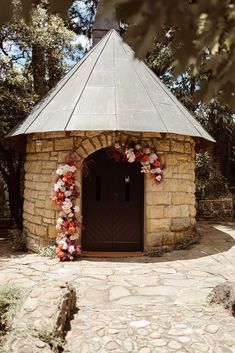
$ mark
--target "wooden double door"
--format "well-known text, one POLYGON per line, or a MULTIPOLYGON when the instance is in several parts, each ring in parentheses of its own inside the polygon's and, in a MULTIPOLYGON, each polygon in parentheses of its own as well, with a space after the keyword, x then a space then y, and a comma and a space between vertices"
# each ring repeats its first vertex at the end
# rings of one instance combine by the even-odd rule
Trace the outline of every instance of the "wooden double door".
POLYGON ((82 197, 82 206, 84 230, 82 232, 82 249, 88 251, 142 251, 143 245, 143 203, 144 181, 143 175, 140 171, 140 165, 136 163, 118 162, 108 156, 106 149, 101 149, 87 158, 88 172, 86 176, 83 176, 82 197))

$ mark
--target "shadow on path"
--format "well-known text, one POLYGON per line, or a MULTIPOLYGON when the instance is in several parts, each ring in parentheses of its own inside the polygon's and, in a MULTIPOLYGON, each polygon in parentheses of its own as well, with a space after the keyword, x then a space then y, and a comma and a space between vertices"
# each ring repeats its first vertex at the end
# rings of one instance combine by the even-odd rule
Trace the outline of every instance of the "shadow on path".
POLYGON ((231 249, 235 244, 235 222, 224 223, 220 223, 198 222, 197 228, 201 236, 199 243, 192 245, 186 249, 182 250, 178 250, 166 253, 160 257, 150 257, 144 256, 140 257, 116 258, 117 257, 111 258, 94 258, 90 258, 84 257, 83 260, 91 261, 101 261, 137 263, 149 263, 164 262, 181 260, 185 260, 196 259, 225 252, 231 249), (216 225, 217 227, 223 230, 216 229, 216 225), (230 235, 234 233, 234 236, 230 235))

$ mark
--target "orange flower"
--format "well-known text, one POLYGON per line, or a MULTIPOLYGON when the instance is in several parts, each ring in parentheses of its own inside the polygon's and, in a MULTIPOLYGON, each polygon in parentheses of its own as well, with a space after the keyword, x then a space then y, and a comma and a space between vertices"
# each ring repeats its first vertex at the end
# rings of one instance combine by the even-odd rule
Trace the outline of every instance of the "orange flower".
POLYGON ((74 234, 75 232, 75 227, 69 227, 69 234, 74 234))
POLYGON ((67 183, 67 177, 65 175, 62 180, 66 183, 67 183))
POLYGON ((72 227, 76 226, 75 225, 74 222, 69 222, 69 226, 72 227))
POLYGON ((63 221, 62 226, 63 224, 63 227, 67 228, 69 226, 69 222, 67 221, 63 221))
POLYGON ((57 203, 58 201, 57 197, 55 197, 57 196, 53 197, 52 201, 53 199, 53 202, 57 203))
POLYGON ((65 176, 67 178, 72 178, 73 174, 72 172, 67 172, 65 176))
POLYGON ((143 162, 149 161, 149 156, 145 155, 142 159, 143 162))
POLYGON ((59 192, 58 194, 58 198, 62 199, 63 197, 64 199, 64 193, 63 192, 59 192))
POLYGON ((160 161, 156 161, 154 164, 156 167, 160 167, 161 165, 160 161))
POLYGON ((73 184, 73 179, 69 178, 68 177, 67 182, 70 186, 71 185, 73 184))
POLYGON ((63 251, 59 251, 61 252, 58 252, 58 256, 62 258, 66 255, 65 254, 63 251))

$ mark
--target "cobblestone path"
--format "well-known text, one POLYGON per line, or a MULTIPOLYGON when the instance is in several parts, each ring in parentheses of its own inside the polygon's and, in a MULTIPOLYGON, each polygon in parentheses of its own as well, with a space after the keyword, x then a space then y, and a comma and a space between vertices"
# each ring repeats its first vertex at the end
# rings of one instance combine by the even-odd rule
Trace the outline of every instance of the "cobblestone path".
POLYGON ((56 260, 47 259, 34 254, 0 259, 0 281, 14 283, 29 288, 36 286, 38 281, 46 279, 52 284, 44 294, 49 298, 53 289, 53 282, 69 280, 77 289, 79 310, 71 322, 71 329, 67 335, 65 353, 90 353, 97 352, 102 353, 113 352, 164 353, 168 352, 189 353, 235 353, 235 319, 226 310, 219 306, 211 306, 207 304, 207 296, 214 286, 227 280, 235 282, 235 230, 231 227, 215 229, 206 226, 202 229, 204 233, 203 241, 191 249, 167 254, 160 258, 98 259, 84 259, 71 263, 60 263, 56 260), (221 229, 230 234, 221 233, 221 229))

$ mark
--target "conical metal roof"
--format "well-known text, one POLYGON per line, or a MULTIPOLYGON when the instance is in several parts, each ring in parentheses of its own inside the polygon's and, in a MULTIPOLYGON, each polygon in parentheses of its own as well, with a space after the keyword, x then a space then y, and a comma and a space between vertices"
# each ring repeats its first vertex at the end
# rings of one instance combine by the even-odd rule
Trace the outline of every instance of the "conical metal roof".
POLYGON ((215 140, 207 133, 199 123, 184 107, 149 68, 142 62, 134 58, 134 54, 131 48, 126 44, 115 30, 111 30, 94 48, 90 50, 80 62, 74 66, 48 95, 34 109, 27 119, 12 132, 9 136, 41 132, 85 130, 132 131, 173 133, 198 137, 211 141, 215 140))

